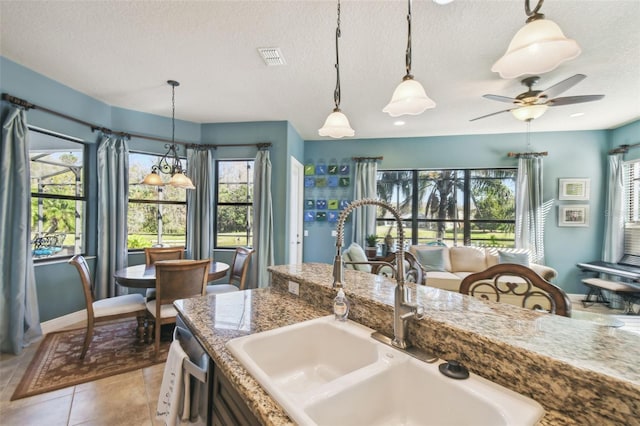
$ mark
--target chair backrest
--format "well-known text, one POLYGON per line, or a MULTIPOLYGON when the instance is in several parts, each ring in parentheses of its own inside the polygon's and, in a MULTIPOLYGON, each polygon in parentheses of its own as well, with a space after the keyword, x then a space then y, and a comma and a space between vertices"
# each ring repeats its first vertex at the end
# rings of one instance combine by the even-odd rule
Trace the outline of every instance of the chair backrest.
MULTIPOLYGON (((423 285, 425 285, 427 277, 426 272, 415 256, 410 252, 406 251, 404 252, 405 260, 405 266, 404 270, 405 274, 405 282, 411 282, 423 285)), ((388 254, 383 260, 380 260, 386 264, 376 264, 372 265, 372 273, 385 276, 391 279, 395 279, 397 270, 390 268, 386 263, 391 264, 395 269, 396 265, 396 253, 388 254)))
POLYGON ((210 262, 209 258, 202 260, 173 260, 159 261, 155 263, 156 279, 156 293, 157 305, 168 304, 172 303, 174 300, 195 297, 205 294, 210 262))
POLYGON ((94 290, 89 268, 85 258, 81 255, 74 255, 67 263, 74 265, 79 273, 85 298, 87 313, 88 317, 92 320, 94 316, 93 305, 95 298, 94 290))
POLYGON ((251 257, 255 250, 250 248, 242 247, 237 247, 234 256, 230 273, 229 283, 237 285, 240 290, 244 290, 246 285, 246 278, 251 257))
POLYGON ((517 264, 504 263, 495 265, 483 271, 469 275, 461 282, 459 292, 485 300, 490 300, 498 302, 505 302, 536 310, 545 310, 554 314, 571 317, 571 303, 567 295, 562 289, 547 281, 530 268, 517 264))
POLYGON ((179 260, 184 258, 184 248, 180 247, 153 247, 151 248, 145 248, 145 262, 147 266, 151 265, 158 261, 167 260, 179 260))

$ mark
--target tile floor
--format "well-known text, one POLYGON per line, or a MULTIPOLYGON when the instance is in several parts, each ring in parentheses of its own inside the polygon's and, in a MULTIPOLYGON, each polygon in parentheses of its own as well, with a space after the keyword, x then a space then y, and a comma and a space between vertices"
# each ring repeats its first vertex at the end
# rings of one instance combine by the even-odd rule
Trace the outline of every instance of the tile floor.
MULTIPOLYGON (((0 396, 0 426, 80 425, 115 426, 162 425, 155 418, 155 409, 165 363, 127 373, 11 402, 9 400, 36 351, 37 343, 28 348, 19 356, 0 354, 0 381, 2 389, 0 396)), ((640 334, 640 316, 618 315, 622 312, 613 310, 601 305, 595 305, 585 309, 579 301, 573 301, 573 309, 614 315, 626 322, 623 328, 640 334)))

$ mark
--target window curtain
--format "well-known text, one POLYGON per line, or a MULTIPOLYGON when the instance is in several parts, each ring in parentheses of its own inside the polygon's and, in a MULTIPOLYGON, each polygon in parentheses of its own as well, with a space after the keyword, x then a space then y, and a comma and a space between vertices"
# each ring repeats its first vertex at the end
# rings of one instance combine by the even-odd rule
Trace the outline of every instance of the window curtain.
POLYGON ((607 203, 605 213, 605 224, 604 241, 602 259, 607 262, 617 263, 622 257, 624 253, 624 213, 625 209, 624 188, 623 153, 609 155, 609 161, 607 185, 607 203))
POLYGON ((187 163, 190 177, 196 188, 192 190, 187 190, 187 258, 196 259, 205 259, 213 257, 213 202, 214 198, 213 191, 215 179, 215 173, 213 165, 214 159, 213 151, 209 149, 195 149, 188 151, 187 163))
MULTIPOLYGON (((356 162, 355 166, 354 183, 354 200, 366 198, 377 199, 376 183, 377 171, 377 164, 375 160, 362 160, 356 162)), ((364 247, 366 246, 366 235, 375 234, 376 228, 376 206, 364 206, 353 210, 353 241, 364 247)))
POLYGON ((115 271, 128 266, 127 251, 127 242, 128 186, 129 182, 128 175, 129 152, 127 139, 121 136, 103 135, 99 143, 97 155, 98 179, 98 212, 97 253, 95 279, 95 295, 97 299, 112 297, 125 292, 122 288, 116 285, 113 276, 115 271))
POLYGON ((273 236, 273 220, 271 186, 271 168, 270 155, 268 150, 259 150, 255 159, 254 170, 253 211, 253 247, 255 251, 252 262, 253 276, 254 276, 258 287, 267 287, 269 284, 269 274, 266 268, 274 264, 273 236))
POLYGON ((31 203, 29 146, 26 113, 23 109, 11 106, 7 111, 2 130, 2 146, 0 152, 0 196, 1 200, 0 217, 0 242, 2 249, 0 257, 0 269, 2 276, 2 296, 0 300, 0 350, 7 353, 20 354, 22 349, 42 334, 40 323, 33 262, 31 250, 31 203))
POLYGON ((529 249, 531 256, 531 261, 537 263, 544 264, 544 228, 545 212, 548 207, 544 205, 542 200, 543 180, 543 159, 538 156, 520 157, 518 164, 518 171, 516 187, 516 224, 515 228, 516 240, 516 248, 529 249))

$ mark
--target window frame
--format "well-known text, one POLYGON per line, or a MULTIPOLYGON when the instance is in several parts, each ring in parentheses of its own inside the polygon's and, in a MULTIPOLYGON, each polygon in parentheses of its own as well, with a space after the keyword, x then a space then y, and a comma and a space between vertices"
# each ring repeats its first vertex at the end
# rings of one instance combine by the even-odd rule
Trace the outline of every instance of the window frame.
MULTIPOLYGON (((160 199, 153 200, 145 199, 129 198, 127 190, 127 206, 128 210, 131 203, 138 204, 151 204, 158 207, 162 205, 179 206, 185 205, 185 243, 184 248, 186 249, 188 238, 188 227, 186 221, 186 217, 188 217, 188 206, 186 194, 185 195, 185 201, 179 201, 160 199)), ((135 150, 129 150, 129 156, 134 155, 143 155, 157 157, 158 161, 162 158, 164 154, 160 153, 135 150)), ((144 248, 131 248, 128 246, 129 232, 129 228, 128 226, 127 235, 127 251, 130 253, 138 253, 144 251, 144 248)), ((162 220, 162 214, 158 214, 158 210, 156 210, 156 219, 159 224, 162 220)), ((164 186, 157 186, 156 189, 160 194, 164 190, 164 186)), ((181 161, 186 161, 186 157, 179 157, 181 161)), ((151 247, 159 245, 157 242, 151 245, 151 247)), ((156 242, 159 232, 157 230, 156 237, 156 242)), ((131 182, 129 182, 129 186, 131 186, 131 182)))
POLYGON ((252 247, 253 233, 253 228, 249 231, 248 229, 246 236, 246 244, 234 245, 235 246, 220 245, 218 237, 218 228, 219 206, 244 207, 250 208, 253 212, 254 200, 255 200, 254 193, 255 189, 253 180, 251 180, 251 184, 253 191, 247 193, 251 200, 252 201, 243 203, 239 202, 219 202, 220 192, 220 170, 221 164, 225 163, 240 162, 251 163, 251 175, 252 177, 255 169, 255 158, 238 158, 236 159, 216 159, 215 164, 215 204, 214 214, 216 219, 214 230, 214 249, 234 249, 239 246, 248 247, 252 247))
MULTIPOLYGON (((378 170, 378 174, 388 172, 399 172, 411 174, 408 179, 411 183, 411 192, 407 198, 411 200, 411 216, 403 219, 404 228, 410 230, 410 237, 404 239, 412 245, 424 243, 419 237, 419 230, 425 227, 420 224, 437 223, 454 223, 454 236, 452 240, 454 245, 460 244, 457 236, 460 232, 455 228, 455 224, 460 224, 462 229, 462 243, 466 246, 471 245, 472 225, 481 223, 510 224, 515 227, 516 218, 514 209, 514 219, 471 219, 471 212, 472 196, 471 181, 479 178, 472 176, 472 172, 484 170, 497 171, 505 170, 514 172, 514 182, 517 178, 517 167, 480 167, 478 168, 443 168, 387 169, 378 170), (461 172, 463 181, 462 196, 463 205, 462 218, 448 218, 444 219, 420 217, 418 208, 420 204, 419 191, 414 190, 419 187, 420 172, 461 172)), ((380 217, 376 214, 376 226, 388 222, 388 218, 380 217)), ((515 244, 515 240, 499 240, 499 242, 515 244)), ((376 177, 376 189, 380 182, 376 177)), ((514 207, 516 201, 514 184, 514 207)), ((499 179, 487 177, 482 179, 499 179)))
MULTIPOLYGON (((88 175, 88 156, 89 150, 87 142, 83 140, 34 126, 28 125, 28 131, 42 134, 54 138, 60 139, 80 145, 82 153, 82 169, 80 174, 81 190, 82 195, 72 195, 50 194, 42 192, 36 192, 30 191, 30 200, 68 200, 83 203, 82 219, 79 223, 81 228, 79 233, 77 227, 74 233, 74 241, 80 241, 81 250, 76 252, 76 244, 73 245, 73 253, 64 255, 53 255, 41 257, 32 257, 34 264, 69 259, 77 254, 85 255, 87 248, 87 231, 88 189, 87 179, 88 175), (80 238, 76 237, 80 234, 80 238)), ((33 246, 35 238, 30 241, 30 248, 33 254, 33 246)), ((31 170, 31 156, 29 169, 30 179, 32 179, 31 170)), ((30 231, 33 236, 35 230, 31 227, 30 231)), ((30 216, 34 215, 30 207, 30 216)), ((32 150, 30 145, 29 154, 32 150)))

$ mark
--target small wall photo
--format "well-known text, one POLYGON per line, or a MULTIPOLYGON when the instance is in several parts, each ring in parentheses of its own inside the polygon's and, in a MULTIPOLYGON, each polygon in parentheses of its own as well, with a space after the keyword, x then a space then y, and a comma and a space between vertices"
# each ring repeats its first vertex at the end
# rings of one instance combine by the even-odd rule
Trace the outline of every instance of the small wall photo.
POLYGON ((558 226, 569 227, 589 227, 589 205, 566 205, 559 207, 559 211, 558 226))
POLYGON ((588 201, 590 194, 590 179, 586 178, 564 178, 559 180, 559 200, 567 200, 588 201))

